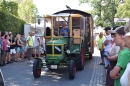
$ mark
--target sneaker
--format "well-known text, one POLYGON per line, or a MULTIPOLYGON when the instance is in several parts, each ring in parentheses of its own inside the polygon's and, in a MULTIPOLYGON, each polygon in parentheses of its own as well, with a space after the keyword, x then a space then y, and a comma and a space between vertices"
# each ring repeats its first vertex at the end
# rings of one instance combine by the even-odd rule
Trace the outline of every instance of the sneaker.
POLYGON ((28 61, 28 64, 32 64, 33 63, 30 59, 30 61, 28 61))
POLYGON ((105 65, 102 63, 98 64, 101 65, 105 65))
POLYGON ((13 61, 16 62, 18 62, 18 60, 13 61))

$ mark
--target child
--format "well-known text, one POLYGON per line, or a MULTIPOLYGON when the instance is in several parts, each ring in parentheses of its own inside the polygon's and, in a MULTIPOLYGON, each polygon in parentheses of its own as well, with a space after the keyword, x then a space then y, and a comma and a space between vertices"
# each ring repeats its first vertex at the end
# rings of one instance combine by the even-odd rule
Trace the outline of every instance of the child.
POLYGON ((119 46, 121 51, 119 53, 117 63, 115 67, 110 71, 110 76, 113 80, 114 78, 114 86, 121 86, 120 79, 120 78, 123 74, 127 65, 130 60, 130 52, 128 48, 124 47, 124 37, 125 33, 123 25, 122 27, 119 27, 114 30, 113 30, 110 32, 114 34, 114 39, 117 46, 119 46))

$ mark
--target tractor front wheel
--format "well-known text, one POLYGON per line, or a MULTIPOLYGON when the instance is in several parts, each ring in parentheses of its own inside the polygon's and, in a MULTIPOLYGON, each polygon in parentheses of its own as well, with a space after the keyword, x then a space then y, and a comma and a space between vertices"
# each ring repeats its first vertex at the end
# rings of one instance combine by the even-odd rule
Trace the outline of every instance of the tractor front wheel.
POLYGON ((33 65, 33 75, 35 78, 39 78, 41 74, 40 61, 37 59, 35 59, 33 65))
POLYGON ((93 57, 91 53, 89 53, 89 59, 91 60, 93 57))
POLYGON ((74 79, 75 77, 76 69, 76 65, 74 60, 70 60, 69 65, 69 77, 70 79, 74 79))

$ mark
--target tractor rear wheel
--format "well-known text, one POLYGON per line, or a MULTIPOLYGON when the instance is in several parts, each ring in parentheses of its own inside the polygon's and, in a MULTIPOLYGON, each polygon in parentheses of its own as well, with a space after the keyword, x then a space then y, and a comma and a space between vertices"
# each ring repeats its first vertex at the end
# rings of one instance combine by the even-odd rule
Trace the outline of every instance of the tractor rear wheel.
POLYGON ((85 54, 83 46, 81 49, 81 54, 79 54, 75 55, 76 63, 76 69, 79 70, 83 70, 84 68, 84 63, 85 59, 84 61, 85 57, 85 54))
POLYGON ((69 63, 69 77, 70 79, 74 79, 75 77, 76 69, 76 65, 74 60, 70 60, 69 63))
POLYGON ((39 67, 40 65, 39 66, 40 62, 38 59, 35 59, 33 65, 33 75, 35 78, 39 78, 41 75, 41 68, 39 67))

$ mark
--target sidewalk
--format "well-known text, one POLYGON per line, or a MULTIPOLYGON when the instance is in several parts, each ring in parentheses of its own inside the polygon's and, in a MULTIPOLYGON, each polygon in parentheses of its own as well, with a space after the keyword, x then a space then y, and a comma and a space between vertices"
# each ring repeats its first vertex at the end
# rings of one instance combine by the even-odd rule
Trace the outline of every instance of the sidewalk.
POLYGON ((91 78, 89 86, 105 86, 105 85, 106 71, 104 67, 104 66, 98 64, 101 63, 100 53, 99 50, 98 51, 96 47, 94 50, 95 51, 93 55, 94 57, 93 61, 94 60, 95 61, 94 66, 93 72, 91 78))

